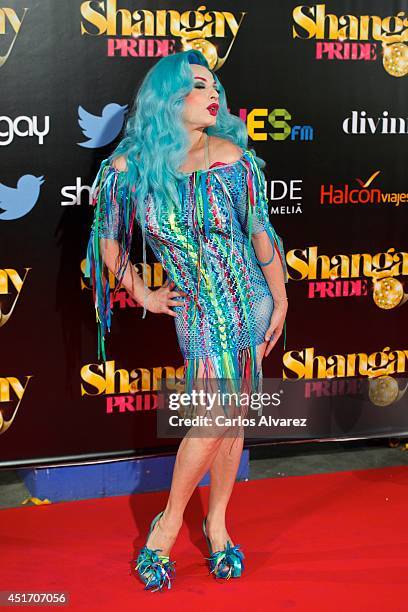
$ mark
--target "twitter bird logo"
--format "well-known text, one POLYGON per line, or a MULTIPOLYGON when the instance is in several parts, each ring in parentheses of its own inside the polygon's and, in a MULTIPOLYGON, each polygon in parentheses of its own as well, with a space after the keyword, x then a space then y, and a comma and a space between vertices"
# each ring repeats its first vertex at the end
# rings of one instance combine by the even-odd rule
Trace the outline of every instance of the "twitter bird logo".
POLYGON ((0 184, 0 220, 12 220, 20 218, 29 213, 37 203, 40 191, 40 186, 44 183, 43 176, 38 177, 28 174, 23 176, 18 180, 16 188, 9 187, 1 183, 0 184))
POLYGON ((129 105, 121 106, 115 103, 109 103, 104 108, 101 116, 95 115, 88 112, 80 105, 78 109, 79 119, 79 125, 81 126, 83 133, 90 140, 80 143, 76 143, 80 146, 87 148, 93 148, 102 147, 112 142, 120 132, 123 126, 125 112, 129 105))

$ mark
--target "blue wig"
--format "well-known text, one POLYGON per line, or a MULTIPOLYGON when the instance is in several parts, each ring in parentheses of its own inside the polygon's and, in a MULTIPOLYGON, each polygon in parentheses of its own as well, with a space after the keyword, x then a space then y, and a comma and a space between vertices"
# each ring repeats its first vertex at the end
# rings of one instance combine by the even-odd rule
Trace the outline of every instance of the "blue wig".
MULTIPOLYGON (((240 118, 229 113, 225 92, 216 74, 210 70, 204 54, 197 50, 189 50, 161 58, 147 73, 137 93, 128 116, 121 140, 111 155, 104 160, 92 187, 95 206, 94 222, 87 252, 86 277, 91 278, 98 324, 98 358, 101 351, 105 360, 104 340, 106 331, 110 329, 111 310, 109 281, 106 266, 101 255, 99 240, 103 224, 112 217, 115 204, 122 186, 126 195, 120 201, 121 206, 115 208, 118 217, 117 240, 120 246, 116 273, 118 281, 115 287, 115 293, 119 289, 129 258, 132 241, 134 219, 141 228, 143 239, 143 263, 146 270, 146 209, 151 202, 159 224, 180 205, 180 182, 186 175, 178 170, 186 160, 190 147, 189 135, 183 120, 184 100, 194 87, 194 77, 190 64, 204 65, 212 74, 219 91, 219 108, 215 125, 205 128, 206 133, 228 140, 246 151, 248 138, 246 125, 240 118), (113 159, 123 155, 127 162, 127 172, 109 172, 113 159), (109 194, 104 205, 100 187, 104 184, 104 194, 109 194), (103 204, 107 209, 102 212, 103 204)), ((262 168, 266 163, 253 152, 258 167, 262 168)), ((143 273, 146 297, 146 277, 143 273)), ((143 317, 147 311, 144 305, 143 317)))
POLYGON ((159 220, 163 209, 168 214, 179 200, 177 181, 184 176, 177 169, 182 167, 190 147, 189 137, 182 118, 184 99, 193 89, 194 79, 190 64, 204 65, 211 72, 219 90, 219 107, 216 124, 205 129, 206 133, 229 140, 245 150, 247 146, 248 136, 245 123, 239 118, 228 111, 225 91, 216 75, 209 67, 205 57, 199 50, 188 50, 161 58, 147 73, 137 93, 128 116, 121 141, 109 157, 110 162, 121 154, 127 158, 127 182, 135 188, 137 202, 136 218, 143 229, 145 217, 145 205, 148 194, 154 194, 154 204, 159 220))

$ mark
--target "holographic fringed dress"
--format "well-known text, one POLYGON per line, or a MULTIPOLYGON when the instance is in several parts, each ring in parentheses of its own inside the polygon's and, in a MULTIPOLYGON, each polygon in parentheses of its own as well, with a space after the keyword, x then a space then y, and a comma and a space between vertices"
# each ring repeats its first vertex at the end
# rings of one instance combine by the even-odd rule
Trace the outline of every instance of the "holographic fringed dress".
MULTIPOLYGON (((285 283, 288 277, 282 239, 276 233, 269 219, 264 175, 251 151, 246 148, 237 161, 225 164, 218 161, 209 168, 185 174, 179 184, 180 206, 167 215, 161 215, 161 224, 157 220, 151 198, 146 208, 146 221, 143 231, 143 253, 145 262, 145 238, 176 288, 187 293, 183 306, 174 307, 177 336, 184 360, 185 392, 191 392, 200 362, 204 365, 204 375, 248 383, 251 390, 257 389, 262 372, 256 369, 256 346, 262 343, 270 322, 273 309, 273 298, 251 243, 251 235, 265 230, 273 246, 272 259, 277 251, 282 263, 285 283)), ((126 173, 115 169, 107 158, 102 162, 92 188, 95 213, 87 253, 86 275, 91 279, 99 331, 98 340, 98 356, 106 360, 105 347, 105 336, 111 325, 111 293, 108 280, 108 270, 100 255, 99 238, 113 238, 119 241, 122 255, 121 266, 122 274, 128 260, 137 204, 133 192, 126 184, 126 173)), ((113 291, 119 290, 121 275, 113 291)))

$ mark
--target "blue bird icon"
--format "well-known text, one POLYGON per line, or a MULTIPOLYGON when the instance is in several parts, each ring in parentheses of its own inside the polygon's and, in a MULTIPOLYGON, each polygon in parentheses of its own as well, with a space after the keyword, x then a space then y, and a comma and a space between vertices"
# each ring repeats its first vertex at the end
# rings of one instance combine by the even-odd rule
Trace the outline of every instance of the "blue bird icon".
POLYGON ((44 182, 44 176, 37 177, 30 174, 25 174, 18 180, 16 189, 0 183, 0 212, 0 220, 12 220, 20 218, 29 213, 37 203, 40 191, 40 187, 44 182))
POLYGON ((109 103, 104 108, 101 116, 91 114, 80 105, 78 109, 79 119, 79 123, 85 136, 89 138, 87 142, 77 143, 80 146, 87 148, 93 148, 102 147, 112 142, 120 132, 124 123, 124 118, 128 105, 121 106, 115 103, 109 103))

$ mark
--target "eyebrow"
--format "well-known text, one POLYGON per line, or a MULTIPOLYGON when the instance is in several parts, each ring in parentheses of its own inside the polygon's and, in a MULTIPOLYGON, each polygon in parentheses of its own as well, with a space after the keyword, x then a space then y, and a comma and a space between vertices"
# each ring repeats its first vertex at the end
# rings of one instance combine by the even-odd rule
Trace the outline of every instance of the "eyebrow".
MULTIPOLYGON (((197 76, 194 77, 194 78, 203 80, 207 82, 207 79, 203 77, 197 76)), ((217 85, 217 83, 214 79, 213 84, 217 85)))

